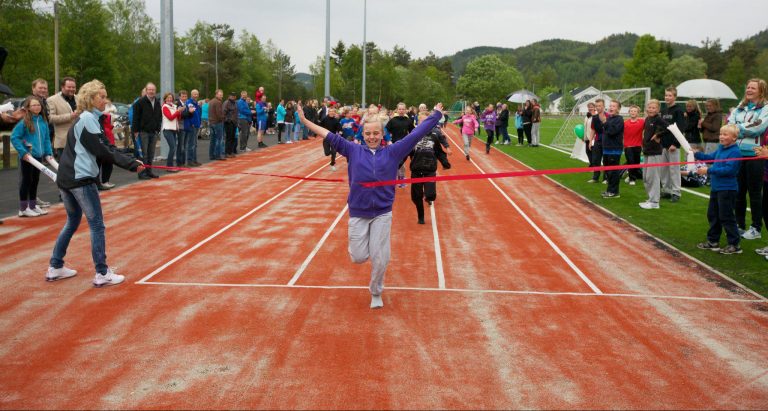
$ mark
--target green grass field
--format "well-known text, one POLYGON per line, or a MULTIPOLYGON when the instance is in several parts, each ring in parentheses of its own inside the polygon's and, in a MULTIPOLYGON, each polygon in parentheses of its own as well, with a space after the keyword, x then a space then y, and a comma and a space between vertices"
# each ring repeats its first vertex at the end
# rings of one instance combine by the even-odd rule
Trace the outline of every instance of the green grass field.
MULTIPOLYGON (((763 228, 763 238, 756 240, 742 240, 743 254, 727 256, 695 248, 697 243, 705 240, 708 224, 706 216, 708 200, 683 191, 681 202, 675 203, 662 199, 661 208, 656 210, 644 210, 637 205, 648 198, 641 181, 635 186, 630 186, 622 181, 620 189, 621 199, 604 199, 600 196, 607 186, 600 184, 591 184, 587 182, 591 175, 587 173, 555 175, 551 178, 595 203, 605 208, 671 245, 709 265, 764 296, 768 296, 768 261, 763 257, 756 254, 754 250, 768 245, 768 234, 763 228)), ((586 164, 578 160, 570 159, 569 155, 541 146, 537 148, 521 147, 516 146, 516 131, 512 126, 510 134, 513 144, 495 146, 520 161, 535 169, 555 169, 569 167, 585 167, 586 164)), ((541 144, 549 144, 565 120, 558 118, 545 118, 542 123, 541 132, 541 144)), ((709 191, 708 187, 693 190, 708 195, 709 191)), ((724 234, 720 244, 725 244, 724 234)), ((485 134, 480 137, 484 142, 485 134)), ((747 221, 751 218, 748 212, 747 221)))

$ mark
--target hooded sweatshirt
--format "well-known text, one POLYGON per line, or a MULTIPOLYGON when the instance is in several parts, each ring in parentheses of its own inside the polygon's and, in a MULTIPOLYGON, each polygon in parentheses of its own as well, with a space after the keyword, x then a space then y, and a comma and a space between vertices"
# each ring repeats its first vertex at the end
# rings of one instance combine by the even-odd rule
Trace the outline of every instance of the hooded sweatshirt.
MULTIPOLYGON (((738 185, 737 178, 740 167, 740 161, 725 161, 723 162, 716 162, 709 165, 708 172, 710 177, 711 189, 712 192, 723 191, 738 191, 738 185)), ((695 152, 694 155, 697 160, 719 160, 731 158, 735 159, 742 157, 737 143, 726 147, 720 144, 715 152, 708 154, 701 152, 695 152)))
POLYGON ((27 153, 38 160, 46 156, 52 156, 52 151, 48 123, 42 115, 33 115, 32 120, 34 128, 34 132, 30 131, 26 126, 23 120, 18 122, 13 129, 11 136, 11 142, 18 153, 18 158, 21 160, 27 153))

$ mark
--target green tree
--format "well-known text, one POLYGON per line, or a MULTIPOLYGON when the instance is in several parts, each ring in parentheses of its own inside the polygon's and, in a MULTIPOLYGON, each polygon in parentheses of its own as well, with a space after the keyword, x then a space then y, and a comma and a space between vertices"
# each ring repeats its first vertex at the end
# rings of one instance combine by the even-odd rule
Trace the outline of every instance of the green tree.
POLYGON ((625 63, 625 74, 621 77, 625 87, 651 87, 654 95, 661 95, 664 89, 663 78, 666 71, 666 67, 669 62, 668 49, 655 39, 652 35, 647 34, 642 36, 638 39, 634 49, 632 59, 625 63))
POLYGON ((702 47, 696 51, 695 56, 700 58, 707 64, 707 71, 706 73, 708 78, 717 79, 721 78, 727 64, 722 52, 722 47, 719 39, 711 40, 707 37, 702 43, 701 41, 702 47))
POLYGON ((38 77, 48 79, 51 92, 56 89, 53 84, 54 71, 53 62, 53 19, 51 15, 34 9, 34 0, 0 0, 0 44, 8 50, 8 56, 5 63, 2 79, 19 97, 29 94, 31 89, 31 82, 38 77))
POLYGON ((477 58, 473 60, 468 64, 465 72, 459 79, 457 85, 457 92, 461 95, 470 100, 475 100, 486 103, 499 101, 509 92, 523 87, 523 79, 520 73, 513 67, 505 65, 497 56, 489 55, 477 58))
POLYGON ((336 46, 331 49, 331 56, 335 61, 337 65, 342 65, 346 51, 346 47, 343 41, 339 40, 336 46))
POLYGON ((558 108, 561 113, 570 113, 576 105, 576 100, 570 92, 565 92, 562 97, 559 104, 558 108))
POLYGON ((671 60, 667 66, 667 71, 664 77, 664 84, 671 85, 677 85, 684 81, 693 79, 706 78, 707 66, 703 59, 691 56, 692 55, 684 55, 682 56, 671 60))
POLYGON ((753 76, 764 79, 768 78, 768 50, 762 50, 757 56, 755 60, 755 64, 756 70, 753 76))
POLYGON ((113 40, 114 36, 108 27, 110 17, 104 5, 98 0, 64 0, 60 7, 60 30, 61 70, 62 76, 73 76, 79 84, 95 79, 99 79, 109 88, 116 78, 116 50, 113 40))
MULTIPOLYGON (((156 24, 146 13, 146 5, 144 0, 112 0, 107 3, 108 21, 112 34, 112 43, 116 49, 115 67, 116 75, 112 83, 106 85, 113 101, 132 102, 147 81, 159 82, 160 61, 159 56, 160 49, 159 40, 159 34, 156 24)), ((179 73, 180 63, 177 59, 175 72, 179 73)), ((177 41, 177 55, 180 48, 177 41)))
POLYGON ((743 90, 748 77, 745 73, 745 67, 744 63, 740 57, 736 57, 730 60, 723 74, 722 80, 739 96, 739 90, 743 90))
POLYGON ((403 67, 407 67, 411 61, 411 55, 405 48, 395 45, 391 53, 393 59, 395 64, 403 67))

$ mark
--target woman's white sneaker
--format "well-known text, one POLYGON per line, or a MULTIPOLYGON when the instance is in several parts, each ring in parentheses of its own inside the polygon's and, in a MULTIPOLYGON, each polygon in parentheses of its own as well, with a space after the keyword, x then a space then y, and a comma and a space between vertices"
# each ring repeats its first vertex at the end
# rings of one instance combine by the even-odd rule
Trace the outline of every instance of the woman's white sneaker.
POLYGON ((49 267, 47 272, 45 276, 47 282, 51 282, 73 277, 77 274, 77 271, 65 267, 57 268, 49 267))
POLYGON ((121 283, 124 281, 125 277, 122 275, 117 274, 113 272, 112 268, 109 268, 106 274, 96 274, 93 281, 93 285, 98 288, 108 286, 116 285, 121 283))
POLYGON ((41 215, 47 215, 48 213, 49 212, 45 210, 40 208, 41 207, 37 206, 33 209, 31 209, 41 215))
POLYGON ((32 209, 31 210, 28 206, 25 210, 21 211, 19 211, 19 217, 37 217, 41 215, 32 209))

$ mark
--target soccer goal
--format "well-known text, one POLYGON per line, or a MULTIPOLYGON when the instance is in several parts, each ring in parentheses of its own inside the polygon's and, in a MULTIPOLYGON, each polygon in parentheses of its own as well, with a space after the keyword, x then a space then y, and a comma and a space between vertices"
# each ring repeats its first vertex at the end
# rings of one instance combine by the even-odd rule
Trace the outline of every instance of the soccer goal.
POLYGON ((585 156, 577 156, 573 146, 578 145, 576 140, 578 139, 574 132, 574 128, 579 124, 583 124, 587 111, 587 105, 599 98, 605 99, 606 108, 611 101, 616 100, 622 103, 621 115, 626 115, 630 105, 636 105, 640 107, 642 112, 647 102, 651 97, 651 89, 647 87, 641 88, 633 88, 610 90, 604 90, 597 94, 584 96, 579 99, 566 117, 565 121, 558 131, 550 146, 565 151, 573 152, 572 158, 577 158, 585 161, 585 156))

